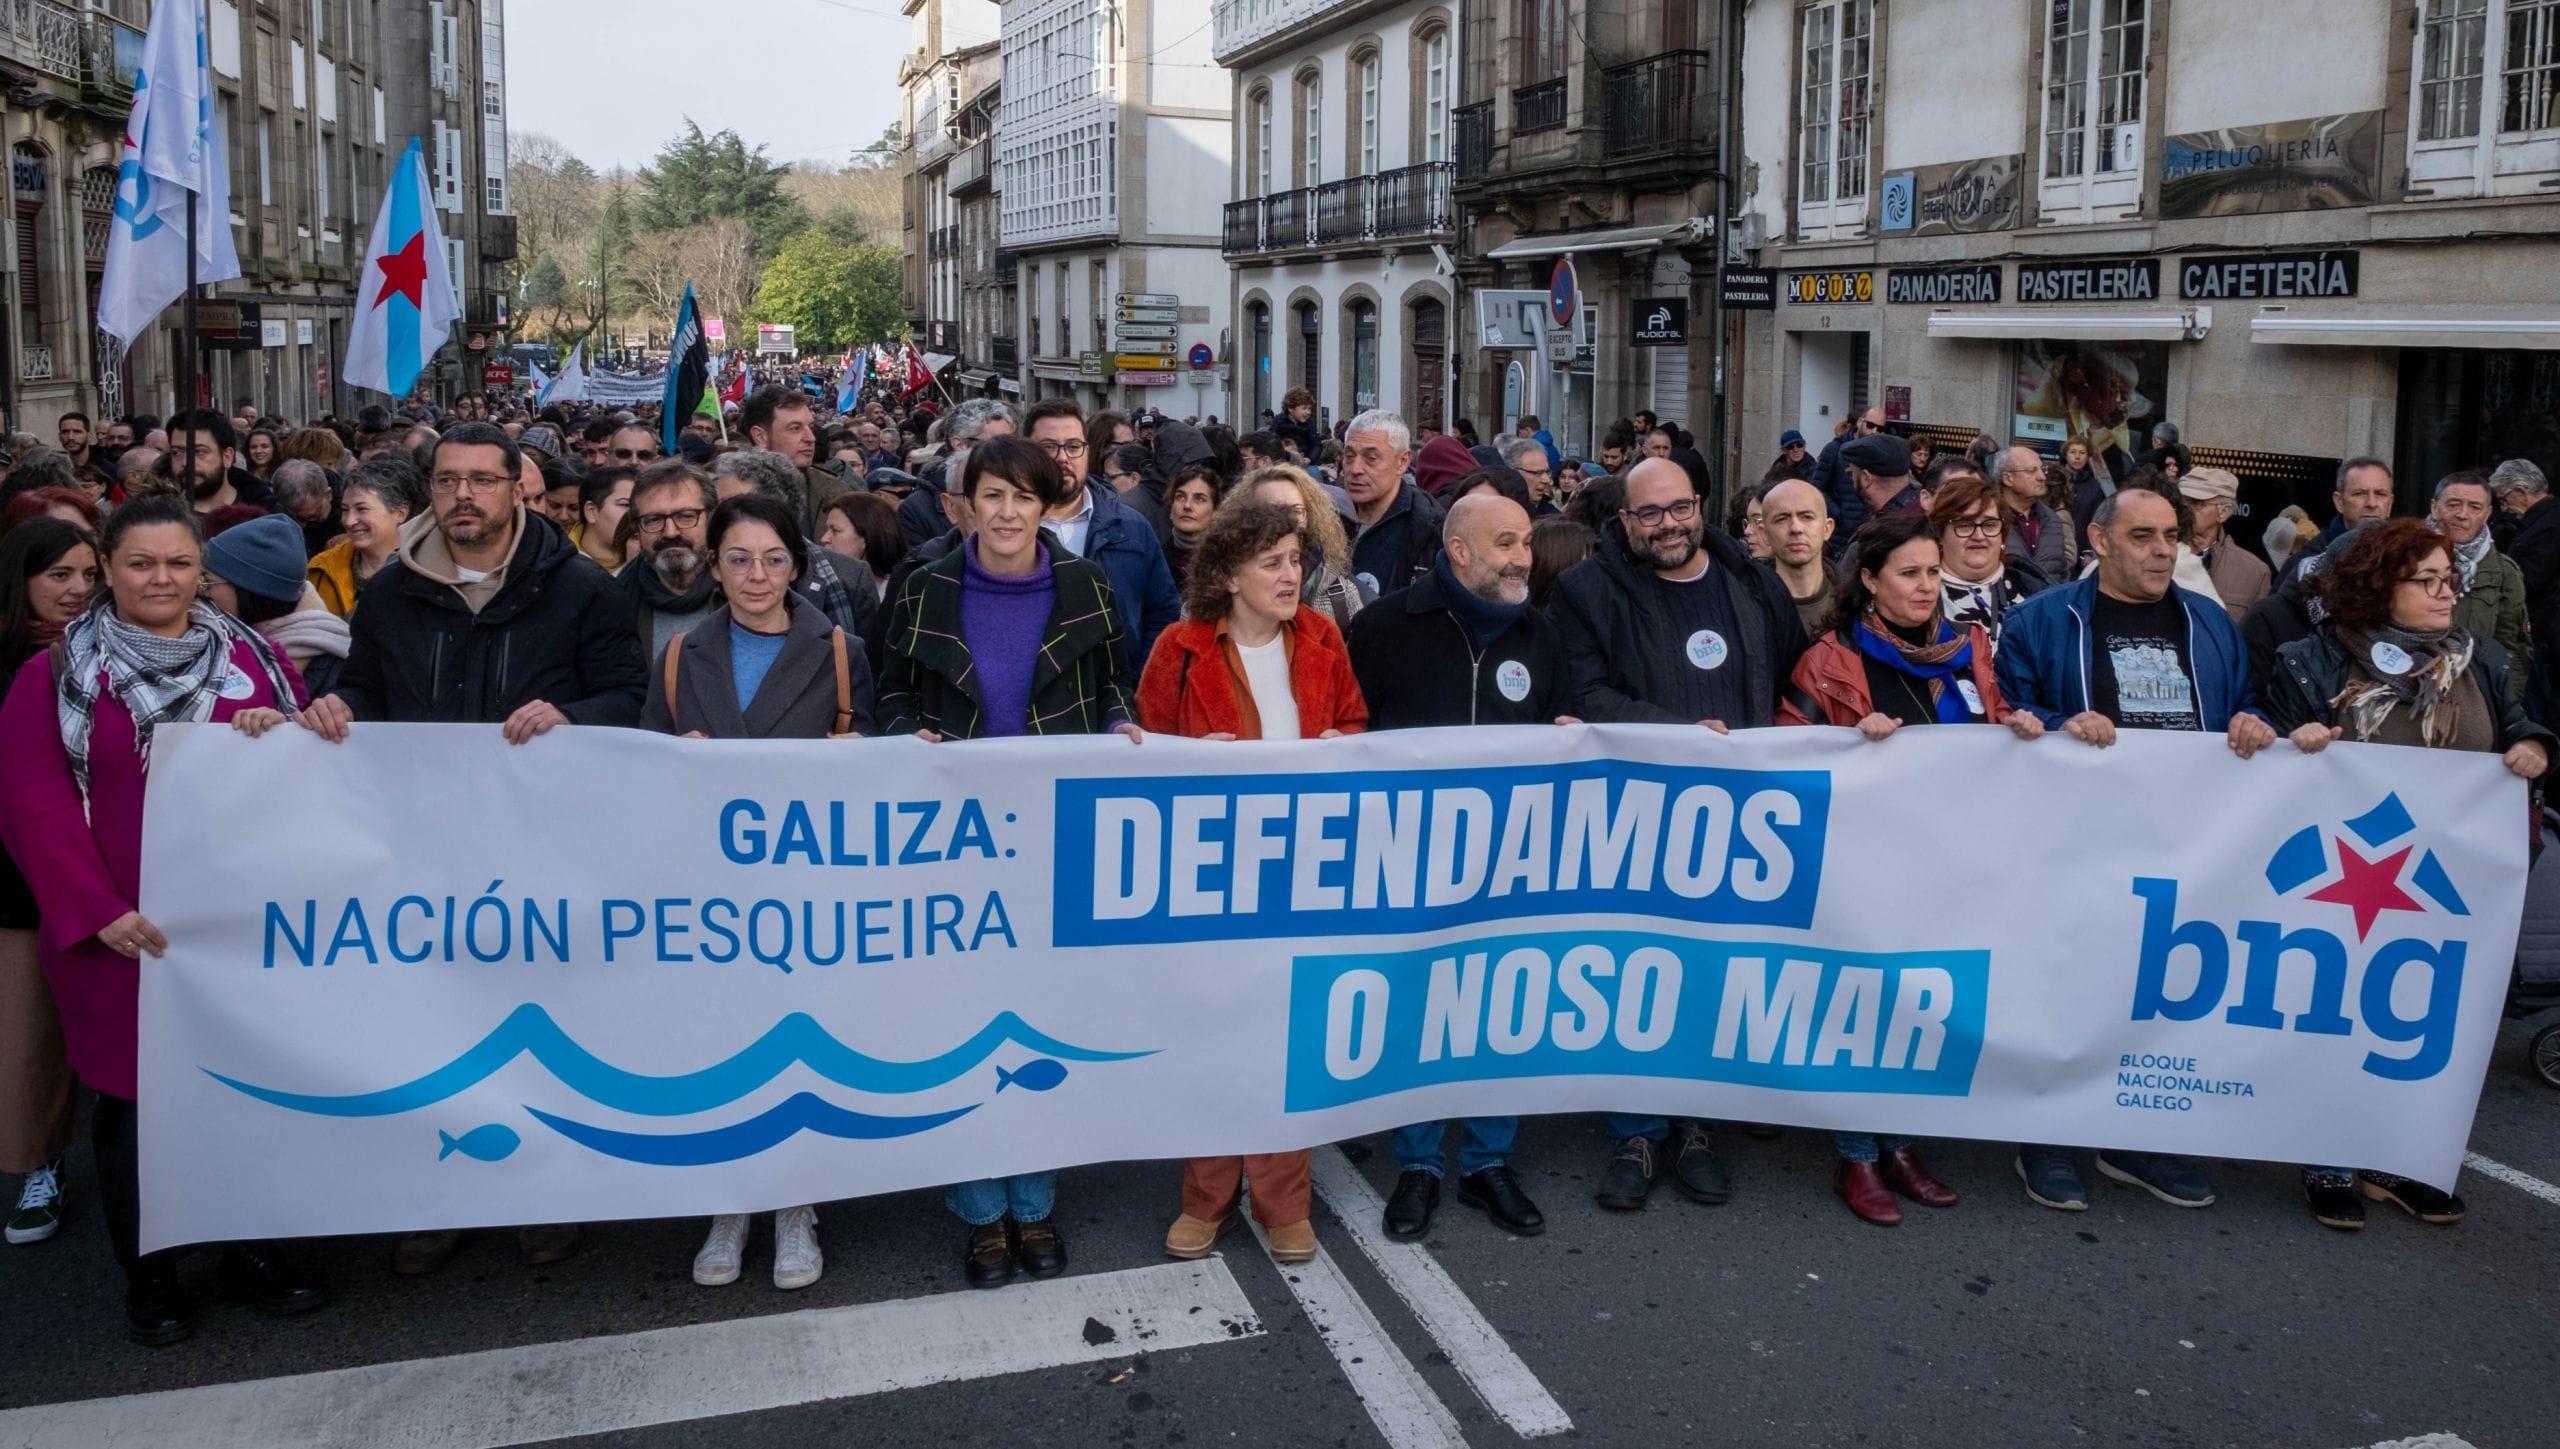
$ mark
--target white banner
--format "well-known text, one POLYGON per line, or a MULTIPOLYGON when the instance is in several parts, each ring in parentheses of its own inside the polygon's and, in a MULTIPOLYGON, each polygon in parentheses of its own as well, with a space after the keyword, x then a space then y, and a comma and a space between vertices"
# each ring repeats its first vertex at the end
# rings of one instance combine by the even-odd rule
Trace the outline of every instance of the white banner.
POLYGON ((141 1077, 145 1243, 748 1211, 1091 1161, 1297 1148, 1441 1116, 1620 1109, 1935 1136, 2056 1142, 2385 1168, 2449 1186, 2460 1161, 2510 971, 2528 838, 2524 793, 2493 757, 2356 745, 2237 761, 2216 739, 2129 732, 2110 750, 1986 729, 1915 729, 1873 745, 1846 731, 1575 727, 1421 731, 1282 745, 1126 740, 690 742, 630 731, 564 728, 518 749, 489 729, 365 724, 338 748, 291 729, 254 742, 222 728, 164 728, 150 781, 141 903, 172 945, 143 971, 141 1077))

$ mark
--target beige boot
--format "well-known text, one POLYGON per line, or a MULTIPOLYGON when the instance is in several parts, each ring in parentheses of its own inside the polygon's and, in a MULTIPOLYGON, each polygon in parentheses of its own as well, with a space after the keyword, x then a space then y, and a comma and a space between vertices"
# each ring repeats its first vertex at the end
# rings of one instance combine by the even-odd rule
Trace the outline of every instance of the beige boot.
POLYGON ((1209 1254, 1216 1241, 1235 1226, 1236 1218, 1231 1214, 1214 1223, 1185 1213, 1180 1216, 1168 1232, 1165 1242, 1165 1251, 1173 1258, 1190 1260, 1203 1258, 1209 1254))
POLYGON ((1302 1220, 1294 1223, 1277 1226, 1268 1230, 1270 1254, 1276 1263, 1291 1264, 1312 1261, 1318 1254, 1317 1240, 1310 1221, 1302 1220))

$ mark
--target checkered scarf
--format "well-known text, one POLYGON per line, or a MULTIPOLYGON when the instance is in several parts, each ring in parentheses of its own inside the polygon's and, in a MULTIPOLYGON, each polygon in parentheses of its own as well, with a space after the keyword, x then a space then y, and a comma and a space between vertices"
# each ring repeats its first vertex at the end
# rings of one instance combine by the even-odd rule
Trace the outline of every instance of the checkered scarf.
POLYGON ((160 722, 204 722, 213 714, 236 644, 247 643, 265 669, 280 708, 291 714, 295 694, 272 648, 252 630, 202 601, 192 605, 187 631, 171 639, 124 622, 115 612, 111 600, 104 597, 65 629, 61 646, 65 652, 57 699, 57 714, 64 746, 84 799, 89 789, 90 743, 102 673, 108 690, 125 706, 135 722, 137 752, 147 769, 153 731, 160 722))

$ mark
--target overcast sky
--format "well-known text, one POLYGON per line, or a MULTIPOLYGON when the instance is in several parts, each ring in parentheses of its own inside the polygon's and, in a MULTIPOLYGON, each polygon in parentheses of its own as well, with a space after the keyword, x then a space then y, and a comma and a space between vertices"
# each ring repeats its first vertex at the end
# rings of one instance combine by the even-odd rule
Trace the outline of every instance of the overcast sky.
POLYGON ((596 169, 647 164, 688 115, 708 132, 728 127, 778 161, 821 159, 841 164, 899 117, 896 66, 910 31, 894 0, 535 0, 506 7, 508 88, 511 127, 551 135, 596 169))

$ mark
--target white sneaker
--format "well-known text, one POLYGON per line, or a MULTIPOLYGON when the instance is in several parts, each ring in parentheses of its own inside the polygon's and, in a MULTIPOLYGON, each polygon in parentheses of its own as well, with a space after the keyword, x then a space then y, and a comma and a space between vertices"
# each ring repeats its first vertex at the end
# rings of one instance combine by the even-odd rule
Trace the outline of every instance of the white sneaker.
POLYGON ((777 1289, 796 1290, 817 1283, 823 1271, 823 1255, 815 1235, 816 1214, 813 1206, 801 1206, 777 1211, 774 1216, 776 1242, 773 1280, 777 1289))
POLYGON ((714 1216, 705 1243, 695 1258, 692 1271, 694 1281, 701 1286, 721 1286, 735 1282, 740 1277, 742 1260, 750 1220, 748 1214, 714 1216))

